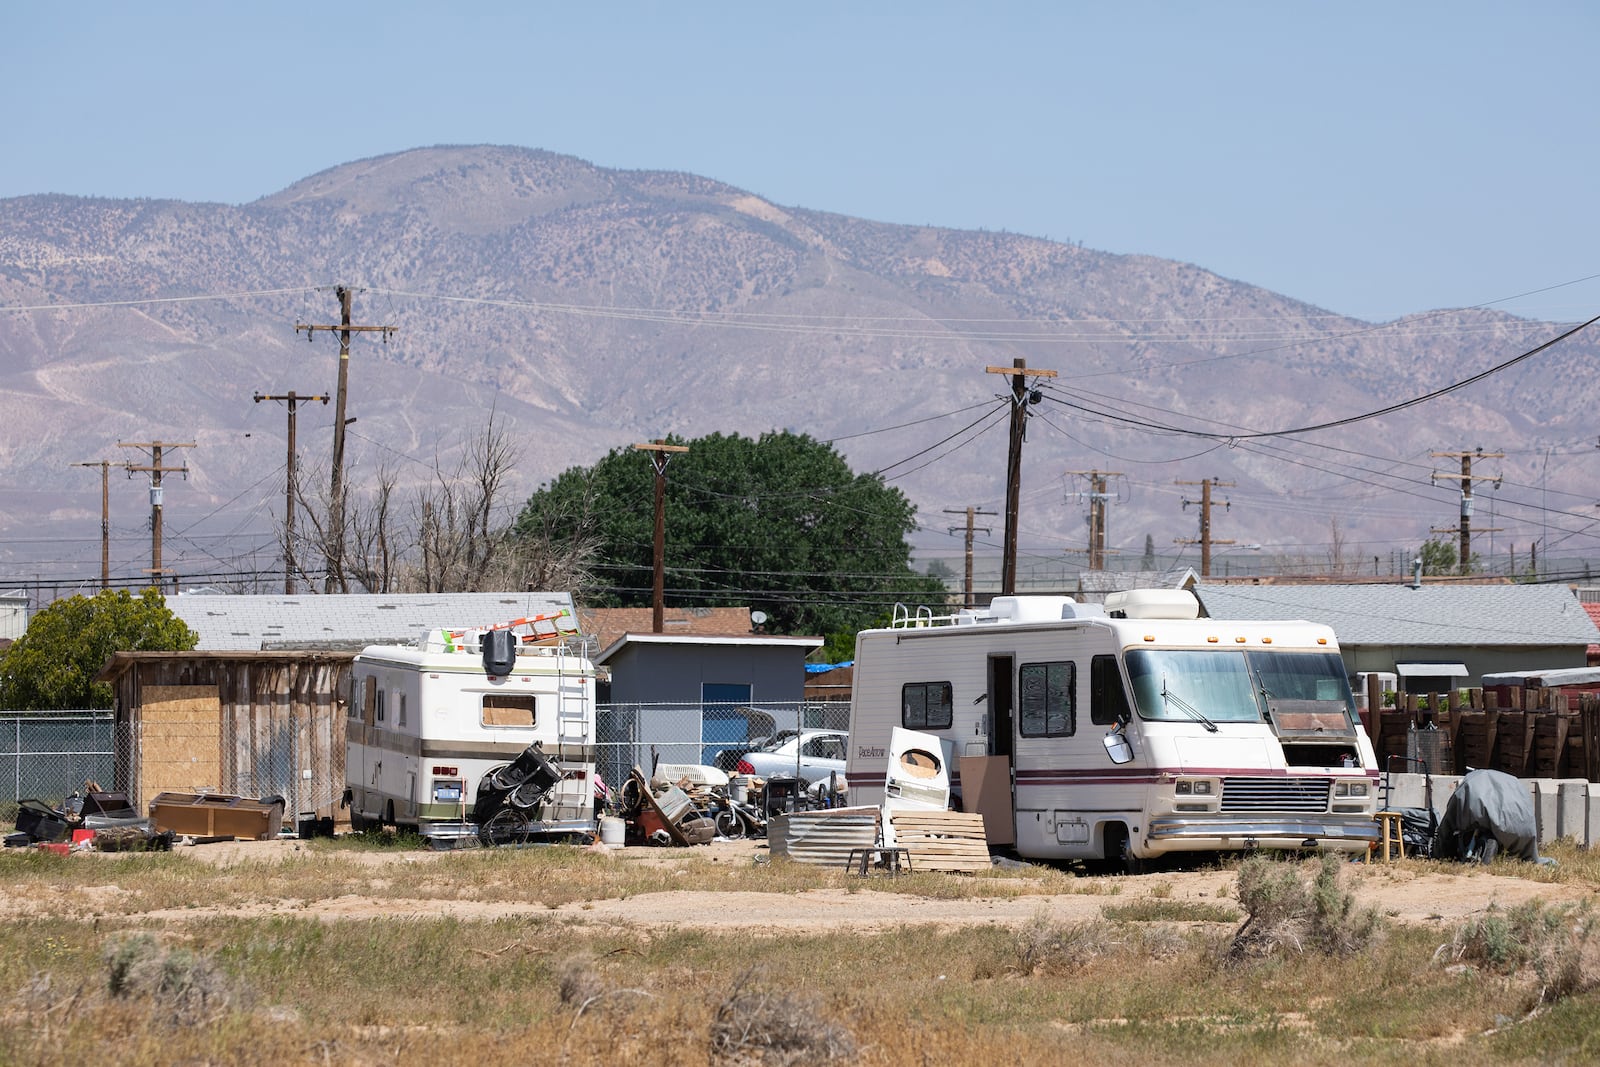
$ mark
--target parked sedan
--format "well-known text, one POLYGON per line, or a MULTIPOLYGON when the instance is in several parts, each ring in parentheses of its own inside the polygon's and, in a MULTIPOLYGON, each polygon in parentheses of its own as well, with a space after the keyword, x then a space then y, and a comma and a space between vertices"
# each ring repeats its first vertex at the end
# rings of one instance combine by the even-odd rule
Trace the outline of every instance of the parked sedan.
POLYGON ((849 735, 843 731, 809 730, 804 732, 784 731, 762 746, 742 754, 736 766, 738 773, 766 778, 799 776, 810 786, 827 783, 832 774, 837 773, 839 784, 843 784, 849 735))

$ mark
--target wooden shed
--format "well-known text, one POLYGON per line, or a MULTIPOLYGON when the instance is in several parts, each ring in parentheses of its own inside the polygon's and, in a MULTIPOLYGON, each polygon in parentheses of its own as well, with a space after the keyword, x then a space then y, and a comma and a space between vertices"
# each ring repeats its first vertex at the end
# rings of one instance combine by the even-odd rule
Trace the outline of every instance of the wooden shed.
POLYGON ((250 797, 283 796, 286 820, 310 813, 341 819, 339 804, 345 785, 345 715, 354 651, 271 651, 117 652, 95 679, 114 685, 117 790, 124 791, 140 812, 160 792, 213 792, 250 797))

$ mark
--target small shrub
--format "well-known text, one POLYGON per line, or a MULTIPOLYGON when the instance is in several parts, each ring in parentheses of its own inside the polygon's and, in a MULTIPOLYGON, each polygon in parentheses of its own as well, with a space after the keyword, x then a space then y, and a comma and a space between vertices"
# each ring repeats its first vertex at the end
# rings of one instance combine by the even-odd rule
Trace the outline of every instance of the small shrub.
POLYGON ((1531 969, 1538 983, 1535 1001, 1548 1004, 1584 990, 1595 983, 1585 975, 1584 955, 1595 926, 1587 901, 1580 905, 1545 905, 1536 900, 1504 911, 1492 903, 1482 918, 1469 921, 1436 954, 1436 958, 1452 963, 1465 962, 1504 976, 1531 969))
POLYGON ((855 1039, 847 1029, 823 1017, 814 1004, 789 995, 750 989, 751 974, 747 971, 715 1009, 710 1038, 712 1062, 752 1062, 779 1067, 854 1058, 856 1051, 855 1039))
POLYGON ((107 969, 107 990, 113 999, 145 999, 150 1001, 176 1025, 188 1026, 214 1019, 230 1007, 236 998, 227 980, 210 958, 184 949, 167 949, 148 933, 139 933, 108 944, 104 952, 107 969))
POLYGON ((1282 950, 1342 956, 1361 951, 1381 936, 1383 919, 1372 909, 1356 909, 1353 895, 1340 888, 1338 875, 1343 863, 1336 854, 1323 854, 1318 871, 1309 885, 1301 880, 1296 866, 1260 856, 1251 857, 1241 866, 1237 881, 1237 900, 1248 915, 1231 942, 1229 956, 1236 960, 1268 957, 1282 950))

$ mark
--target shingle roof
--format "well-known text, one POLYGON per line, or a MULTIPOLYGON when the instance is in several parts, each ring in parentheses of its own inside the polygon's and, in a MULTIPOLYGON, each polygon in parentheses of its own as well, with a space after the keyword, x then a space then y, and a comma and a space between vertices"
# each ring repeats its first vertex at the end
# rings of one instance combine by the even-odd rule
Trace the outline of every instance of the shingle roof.
POLYGON ((225 650, 358 648, 371 643, 412 642, 428 629, 437 627, 464 628, 494 625, 525 617, 574 610, 570 593, 506 592, 502 593, 269 595, 181 595, 167 598, 167 607, 200 635, 198 650, 225 650))
POLYGON ((1418 588, 1407 584, 1296 585, 1235 586, 1201 583, 1195 589, 1208 615, 1218 618, 1262 619, 1302 619, 1331 625, 1341 645, 1448 646, 1479 645, 1508 646, 1588 645, 1600 639, 1600 630, 1568 588, 1560 585, 1490 584, 1425 584, 1418 588))
MULTIPOLYGON (((726 635, 747 634, 751 632, 750 608, 746 607, 669 607, 663 609, 664 632, 671 634, 709 634, 726 635)), ((579 617, 583 633, 593 635, 600 649, 606 649, 626 632, 650 633, 653 625, 653 608, 626 608, 580 609, 579 617)))

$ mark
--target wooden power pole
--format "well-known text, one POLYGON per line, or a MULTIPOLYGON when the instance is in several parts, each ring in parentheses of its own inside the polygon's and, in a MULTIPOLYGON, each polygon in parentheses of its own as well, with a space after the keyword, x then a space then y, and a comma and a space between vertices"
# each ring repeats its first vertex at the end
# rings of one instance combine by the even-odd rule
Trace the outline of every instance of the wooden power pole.
MULTIPOLYGON (((965 519, 965 558, 964 607, 969 610, 975 608, 973 572, 974 568, 974 534, 976 529, 982 529, 986 534, 990 532, 990 527, 975 527, 975 517, 979 515, 993 516, 997 513, 981 510, 971 506, 964 509, 965 519)), ((963 514, 963 509, 943 509, 946 514, 963 514)), ((951 527, 949 532, 954 533, 957 527, 951 527)))
POLYGON ((1088 478, 1090 486, 1087 496, 1090 506, 1090 533, 1088 549, 1088 569, 1092 571, 1104 570, 1107 550, 1107 508, 1109 501, 1107 487, 1109 478, 1122 475, 1119 471, 1102 472, 1095 470, 1083 471, 1066 471, 1070 475, 1081 475, 1088 478))
POLYGON ((661 634, 664 630, 664 559, 665 537, 664 507, 665 503, 665 473, 672 454, 689 452, 688 447, 668 444, 662 439, 652 443, 632 445, 634 449, 651 452, 651 462, 655 473, 654 492, 653 608, 652 623, 652 632, 661 634))
POLYGON ((75 463, 74 466, 83 467, 99 467, 102 475, 101 556, 101 590, 109 590, 109 469, 112 465, 111 461, 103 460, 75 463))
POLYGON ((295 523, 294 519, 297 489, 296 472, 297 468, 296 437, 297 405, 299 401, 321 401, 325 406, 330 398, 325 394, 301 395, 292 391, 283 395, 270 395, 255 393, 254 400, 258 403, 265 400, 287 402, 287 416, 286 500, 284 526, 284 559, 285 569, 284 594, 292 595, 296 593, 295 581, 296 567, 294 540, 295 523))
MULTIPOLYGON (((1186 481, 1175 481, 1176 485, 1199 485, 1203 488, 1200 502, 1199 539, 1174 539, 1177 544, 1193 544, 1197 543, 1201 545, 1201 577, 1210 577, 1211 546, 1233 544, 1232 539, 1216 539, 1211 536, 1212 488, 1217 487, 1233 487, 1236 483, 1219 481, 1215 479, 1205 479, 1200 482, 1186 481)), ((1184 509, 1197 502, 1185 499, 1183 503, 1184 509)), ((1224 510, 1231 509, 1231 503, 1224 501, 1224 510)))
POLYGON ((152 539, 152 565, 149 571, 158 589, 163 585, 165 571, 162 558, 163 541, 163 475, 169 473, 182 473, 186 479, 188 470, 186 465, 175 467, 163 466, 163 449, 190 448, 196 447, 195 443, 175 443, 154 441, 146 443, 119 443, 119 447, 144 450, 150 454, 151 462, 147 465, 126 464, 128 473, 145 472, 151 475, 150 491, 152 539))
MULTIPOLYGON (((1472 451, 1448 452, 1430 451, 1430 456, 1437 458, 1460 458, 1460 474, 1433 472, 1430 480, 1435 484, 1441 480, 1457 480, 1460 484, 1459 526, 1451 528, 1431 528, 1430 532, 1443 533, 1459 532, 1459 549, 1458 574, 1465 575, 1471 572, 1471 520, 1473 509, 1473 481, 1493 481, 1495 489, 1500 486, 1502 476, 1472 475, 1472 459, 1503 458, 1504 453, 1485 453, 1480 446, 1472 451)), ((1484 528, 1482 532, 1498 532, 1498 528, 1484 528)))
POLYGON ((327 564, 326 591, 348 591, 344 569, 344 549, 345 527, 343 477, 350 334, 361 332, 380 332, 385 342, 398 330, 394 325, 360 326, 351 324, 353 289, 340 285, 335 291, 340 302, 341 318, 339 324, 296 324, 296 332, 305 331, 310 341, 317 331, 338 332, 340 340, 340 348, 336 394, 330 500, 329 531, 331 542, 326 547, 327 564))
POLYGON ((1025 359, 1016 358, 1011 368, 988 366, 985 372, 1010 375, 1012 388, 1007 475, 1007 486, 1001 590, 1002 596, 1015 593, 1017 562, 1017 545, 1019 518, 1021 457, 1026 428, 1026 409, 1041 399, 1040 391, 1027 387, 1027 378, 1053 378, 1058 373, 1053 370, 1027 369, 1025 359))

